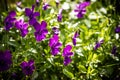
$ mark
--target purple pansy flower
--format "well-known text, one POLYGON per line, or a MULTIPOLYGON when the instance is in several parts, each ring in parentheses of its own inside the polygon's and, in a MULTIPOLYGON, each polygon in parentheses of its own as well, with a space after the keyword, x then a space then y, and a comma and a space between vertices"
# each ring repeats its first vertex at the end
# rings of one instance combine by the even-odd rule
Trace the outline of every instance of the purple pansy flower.
POLYGON ((11 13, 10 11, 8 15, 5 19, 4 22, 5 26, 5 30, 9 31, 11 27, 12 28, 13 26, 15 25, 13 25, 16 19, 15 16, 16 16, 16 12, 15 11, 11 11, 11 13))
POLYGON ((94 48, 94 50, 98 49, 104 41, 105 40, 100 40, 102 41, 97 42, 94 48))
POLYGON ((67 45, 63 50, 63 52, 62 56, 64 57, 68 56, 69 57, 73 55, 73 52, 70 52, 72 48, 72 46, 71 45, 67 45))
POLYGON ((48 9, 50 5, 48 3, 44 3, 42 8, 43 10, 47 10, 48 9))
POLYGON ((117 48, 116 46, 113 46, 111 53, 114 54, 116 54, 117 48))
POLYGON ((52 30, 54 34, 58 35, 59 33, 59 29, 57 27, 53 27, 52 30))
POLYGON ((76 31, 72 39, 73 44, 75 47, 76 43, 76 38, 79 37, 79 31, 76 31))
POLYGON ((24 61, 20 64, 21 67, 24 74, 27 75, 32 75, 33 71, 35 70, 34 61, 35 60, 29 60, 28 62, 24 61))
POLYGON ((40 14, 39 12, 34 12, 35 4, 34 6, 33 4, 32 9, 26 8, 25 11, 26 16, 30 17, 29 18, 29 24, 32 25, 37 22, 36 17, 41 15, 40 14))
POLYGON ((25 20, 20 19, 20 20, 15 22, 15 24, 16 28, 20 30, 21 34, 22 38, 23 37, 27 36, 25 35, 28 34, 28 24, 23 21, 25 20))
POLYGON ((119 26, 115 28, 115 33, 120 33, 120 26, 119 26))
POLYGON ((52 55, 54 55, 54 56, 58 54, 60 51, 60 49, 59 48, 63 45, 59 42, 59 38, 58 35, 54 34, 52 38, 50 38, 49 43, 49 47, 50 45, 52 55))
POLYGON ((36 0, 36 5, 39 6, 40 0, 36 0))
POLYGON ((36 30, 36 32, 34 34, 37 41, 40 41, 46 38, 46 35, 48 32, 47 28, 46 30, 47 24, 45 21, 42 21, 41 24, 38 23, 34 23, 37 25, 34 25, 36 30))
POLYGON ((4 51, 0 51, 0 71, 4 71, 9 69, 11 64, 12 64, 12 56, 10 51, 8 50, 4 51))
POLYGON ((62 13, 63 9, 60 9, 58 14, 57 17, 57 21, 60 22, 62 21, 62 13))
POLYGON ((77 12, 77 16, 78 18, 82 18, 83 16, 86 12, 86 7, 90 5, 90 2, 82 2, 84 3, 79 3, 81 4, 77 5, 77 9, 76 9, 73 11, 77 12))
POLYGON ((64 58, 64 65, 66 66, 67 65, 72 61, 70 57, 73 55, 73 52, 71 52, 72 46, 71 45, 67 45, 63 50, 63 54, 62 55, 64 58))

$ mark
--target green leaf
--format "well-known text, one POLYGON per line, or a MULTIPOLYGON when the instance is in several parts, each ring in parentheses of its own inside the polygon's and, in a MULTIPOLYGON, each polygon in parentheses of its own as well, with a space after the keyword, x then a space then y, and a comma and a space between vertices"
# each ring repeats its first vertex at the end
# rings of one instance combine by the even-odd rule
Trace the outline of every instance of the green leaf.
POLYGON ((34 72, 32 76, 32 80, 35 80, 38 76, 38 72, 36 72, 38 71, 34 72))
POLYGON ((86 73, 87 70, 86 69, 83 65, 80 64, 78 67, 78 68, 81 72, 86 73))
POLYGON ((93 69, 92 69, 90 74, 94 76, 98 73, 97 70, 93 69))
POLYGON ((66 69, 63 69, 63 73, 68 77, 72 79, 74 78, 74 75, 66 69))
POLYGON ((97 54, 93 54, 92 62, 96 62, 98 59, 98 55, 97 54))
POLYGON ((18 44, 16 42, 12 41, 9 41, 6 43, 12 46, 17 47, 18 44))
POLYGON ((55 1, 51 0, 47 0, 48 3, 49 1, 49 5, 51 5, 55 7, 56 6, 55 1))
POLYGON ((58 77, 55 75, 51 75, 51 80, 58 80, 58 77))

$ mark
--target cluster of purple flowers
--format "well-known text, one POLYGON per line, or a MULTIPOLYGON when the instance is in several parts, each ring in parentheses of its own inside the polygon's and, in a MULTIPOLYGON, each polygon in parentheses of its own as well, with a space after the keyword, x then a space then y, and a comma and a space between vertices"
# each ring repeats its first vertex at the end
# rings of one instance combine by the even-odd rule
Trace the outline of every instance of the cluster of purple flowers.
MULTIPOLYGON (((25 8, 25 14, 29 19, 29 24, 23 21, 25 20, 23 19, 16 20, 15 15, 16 17, 16 13, 15 11, 11 11, 5 19, 4 24, 5 22, 5 30, 7 30, 7 31, 14 26, 20 31, 22 37, 25 37, 28 33, 29 32, 28 27, 29 25, 33 26, 35 30, 34 34, 37 41, 41 41, 45 39, 47 34, 48 34, 47 25, 46 21, 42 21, 41 23, 38 22, 36 18, 36 17, 41 15, 39 14, 41 13, 33 11, 35 10, 35 5, 33 5, 31 9, 29 8, 25 8)), ((60 52, 60 48, 62 45, 63 44, 59 42, 59 38, 58 36, 59 32, 58 28, 55 27, 53 28, 52 29, 54 33, 53 37, 51 39, 50 37, 49 43, 49 47, 50 45, 52 55, 54 55, 54 56, 58 54, 60 52)), ((64 59, 65 57, 64 64, 66 65, 71 62, 71 60, 69 54, 69 47, 71 50, 70 45, 68 45, 68 47, 67 45, 65 49, 64 47, 63 53, 64 59)), ((80 16, 81 13, 83 17, 83 12, 85 12, 85 7, 89 5, 89 2, 84 2, 80 4, 79 5, 75 11, 76 13, 77 11, 80 16)), ((57 17, 58 22, 61 22, 62 20, 62 13, 63 9, 60 9, 58 14, 57 17)), ((80 34, 76 31, 74 36, 72 40, 73 40, 73 45, 76 45, 76 39, 79 35, 80 34)), ((43 6, 43 10, 47 10, 50 5, 44 2, 43 6)), ((38 0, 36 0, 36 5, 38 6, 40 1, 38 0)), ((59 4, 59 0, 57 0, 56 2, 57 6, 59 4)), ((79 18, 79 16, 77 17, 79 18)))
POLYGON ((9 31, 13 26, 14 28, 14 24, 18 30, 20 30, 22 38, 23 37, 25 37, 28 32, 28 28, 27 30, 28 26, 28 24, 23 21, 25 20, 19 19, 21 20, 16 20, 15 15, 16 17, 16 12, 15 11, 11 11, 11 13, 10 11, 7 17, 6 17, 4 21, 5 25, 5 28, 4 26, 5 30, 9 31))
MULTIPOLYGON (((34 4, 32 7, 32 9, 28 8, 25 8, 25 13, 27 17, 28 15, 29 20, 29 24, 33 26, 35 30, 35 33, 34 34, 37 41, 41 41, 41 40, 45 39, 46 35, 48 32, 47 28, 45 27, 47 27, 47 23, 44 21, 41 22, 41 24, 37 21, 36 17, 41 15, 40 14, 39 12, 34 12, 35 6, 34 4)), ((29 32, 28 29, 28 23, 24 22, 24 19, 16 20, 15 15, 16 17, 16 12, 15 11, 11 11, 5 19, 4 24, 5 22, 5 30, 7 30, 7 31, 11 29, 9 28, 12 28, 15 24, 15 26, 20 32, 22 37, 25 37, 28 33, 29 32)))
MULTIPOLYGON (((15 25, 15 26, 20 32, 22 37, 24 37, 28 34, 29 30, 28 32, 28 27, 29 25, 33 26, 35 30, 34 34, 37 42, 41 41, 45 39, 47 34, 48 34, 47 26, 47 22, 43 20, 44 21, 38 22, 36 17, 41 15, 39 14, 41 13, 33 11, 35 10, 35 4, 34 6, 33 4, 32 9, 29 8, 25 8, 25 14, 29 19, 29 24, 25 22, 24 21, 23 19, 17 20, 16 21, 15 15, 16 17, 16 13, 15 11, 11 11, 5 19, 4 21, 5 25, 5 30, 9 31, 14 25, 15 25)), ((60 48, 62 45, 61 41, 60 43, 59 40, 59 29, 55 27, 52 28, 53 34, 53 35, 49 40, 49 46, 51 50, 51 54, 55 56, 60 52, 60 48)), ((7 51, 0 51, 0 71, 4 71, 9 69, 12 63, 12 56, 9 50, 5 50, 7 51)), ((27 62, 25 61, 21 62, 20 67, 21 67, 24 74, 28 76, 33 74, 33 73, 35 69, 34 60, 30 60, 27 62)), ((65 66, 66 66, 72 62, 72 61, 71 57, 75 54, 70 50, 72 50, 72 46, 70 45, 66 45, 64 49, 63 50, 62 57, 63 55, 64 60, 63 62, 65 66)), ((86 7, 90 5, 90 2, 82 2, 84 3, 80 3, 74 11, 78 14, 76 15, 78 18, 82 18, 86 12, 86 7)), ((76 46, 76 38, 78 38, 80 34, 77 30, 72 38, 73 45, 76 46)), ((58 22, 62 22, 62 16, 63 18, 62 13, 63 9, 60 9, 58 14, 57 16, 57 20, 58 22)), ((98 42, 95 45, 94 50, 97 50, 101 45, 102 43, 103 45, 104 40, 102 40, 98 42)), ((46 3, 44 3, 42 8, 44 9, 42 10, 47 10, 50 5, 46 3)), ((117 49, 117 47, 115 46, 113 46, 111 53, 114 54, 116 53, 117 49)), ((116 33, 120 33, 120 27, 116 27, 115 31, 116 33)), ((36 0, 36 4, 39 5, 40 0, 36 0)), ((56 1, 56 4, 60 4, 58 2, 60 1, 56 1)))
MULTIPOLYGON (((12 55, 10 50, 6 50, 4 51, 0 51, 0 72, 3 71, 5 71, 9 69, 12 64, 12 55)), ((33 60, 28 61, 30 62, 23 61, 20 65, 22 69, 24 74, 27 75, 31 75, 35 69, 34 62, 33 60)))

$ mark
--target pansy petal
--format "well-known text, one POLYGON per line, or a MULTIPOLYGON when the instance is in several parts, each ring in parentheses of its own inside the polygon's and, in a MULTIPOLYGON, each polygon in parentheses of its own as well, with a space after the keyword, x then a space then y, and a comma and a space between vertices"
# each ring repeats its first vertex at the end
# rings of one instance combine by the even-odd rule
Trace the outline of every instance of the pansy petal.
POLYGON ((45 29, 41 32, 45 35, 48 34, 48 30, 46 29, 45 29))
POLYGON ((28 28, 28 24, 26 23, 23 24, 23 29, 27 29, 28 28))
POLYGON ((43 40, 44 38, 45 40, 45 35, 41 34, 41 35, 37 33, 39 32, 35 32, 34 34, 36 39, 38 42, 43 40))
POLYGON ((58 22, 61 22, 62 20, 62 14, 58 14, 57 19, 58 22))
POLYGON ((30 26, 31 25, 34 25, 35 22, 36 24, 37 20, 35 18, 31 18, 29 21, 30 26))
POLYGON ((23 37, 27 36, 25 35, 28 34, 28 30, 26 28, 25 30, 21 30, 21 36, 23 37))
POLYGON ((34 17, 39 16, 40 16, 40 13, 38 12, 34 12, 33 15, 34 17))
POLYGON ((62 43, 59 42, 55 44, 55 48, 58 48, 62 46, 62 43))
POLYGON ((79 10, 75 9, 74 12, 79 12, 79 10))
POLYGON ((98 44, 97 42, 95 46, 94 49, 95 50, 100 47, 101 44, 98 42, 98 44))
POLYGON ((105 40, 100 40, 99 44, 100 43, 101 45, 104 41, 105 40))
POLYGON ((54 56, 58 54, 60 51, 58 48, 53 48, 51 51, 52 55, 54 55, 54 56))
POLYGON ((67 45, 65 49, 66 51, 70 51, 72 48, 72 46, 71 45, 67 45))
POLYGON ((30 66, 32 73, 30 74, 32 74, 35 68, 34 63, 32 66, 31 64, 31 68, 30 66))
POLYGON ((15 17, 16 16, 16 12, 15 11, 11 11, 9 14, 10 17, 15 17))
POLYGON ((27 8, 25 8, 25 12, 26 16, 29 16, 29 18, 32 13, 31 9, 27 8))
POLYGON ((13 23, 16 19, 17 18, 11 18, 9 22, 13 23))
POLYGON ((8 59, 9 61, 12 57, 10 50, 7 50, 4 52, 5 56, 4 58, 8 59))
POLYGON ((54 34, 58 35, 59 33, 59 29, 55 27, 53 27, 52 30, 54 34))
POLYGON ((70 52, 66 55, 69 57, 73 55, 73 52, 70 52))
POLYGON ((47 24, 46 21, 42 21, 41 24, 41 31, 46 28, 47 24))
POLYGON ((76 31, 74 35, 74 38, 77 38, 79 35, 78 31, 76 31))
POLYGON ((40 23, 36 22, 33 24, 33 28, 34 27, 36 31, 39 31, 41 27, 40 23))
POLYGON ((11 19, 9 18, 11 17, 7 16, 4 21, 5 24, 7 22, 11 19))
POLYGON ((85 7, 90 5, 90 2, 88 1, 86 2, 84 2, 85 6, 85 7))
POLYGON ((34 11, 35 5, 32 5, 32 13, 34 11))
POLYGON ((21 27, 19 21, 16 21, 15 23, 15 27, 18 29, 22 28, 21 27))
POLYGON ((51 37, 49 41, 49 46, 51 47, 58 42, 59 37, 57 36, 59 35, 53 35, 52 39, 51 37))
POLYGON ((73 38, 72 40, 74 47, 76 44, 76 38, 73 38))
POLYGON ((37 41, 40 41, 40 36, 36 31, 34 34, 37 41))
POLYGON ((27 66, 27 62, 24 61, 20 64, 21 68, 25 68, 27 66))
POLYGON ((54 33, 53 37, 56 43, 57 41, 58 43, 59 38, 57 34, 56 36, 54 33))
POLYGON ((51 37, 49 41, 49 46, 51 47, 57 42, 58 42, 59 37, 57 35, 53 35, 52 39, 51 37))
POLYGON ((67 45, 63 50, 63 52, 62 56, 67 56, 67 55, 70 51, 72 48, 72 46, 71 45, 67 45))
POLYGON ((54 45, 55 41, 53 38, 50 38, 49 41, 49 46, 52 47, 54 45))
POLYGON ((9 23, 5 25, 4 29, 8 31, 13 27, 13 24, 11 23, 9 23))
POLYGON ((34 65, 34 60, 31 59, 31 61, 30 59, 28 63, 29 65, 30 66, 34 65))
POLYGON ((83 16, 83 14, 79 13, 77 15, 78 18, 82 18, 83 16))
POLYGON ((72 61, 70 57, 65 57, 64 60, 64 65, 67 66, 70 62, 71 64, 71 60, 72 61))
POLYGON ((45 3, 42 8, 43 10, 47 10, 50 5, 47 3, 45 3))
POLYGON ((86 12, 86 10, 84 8, 81 12, 82 15, 83 13, 83 16, 86 12))

